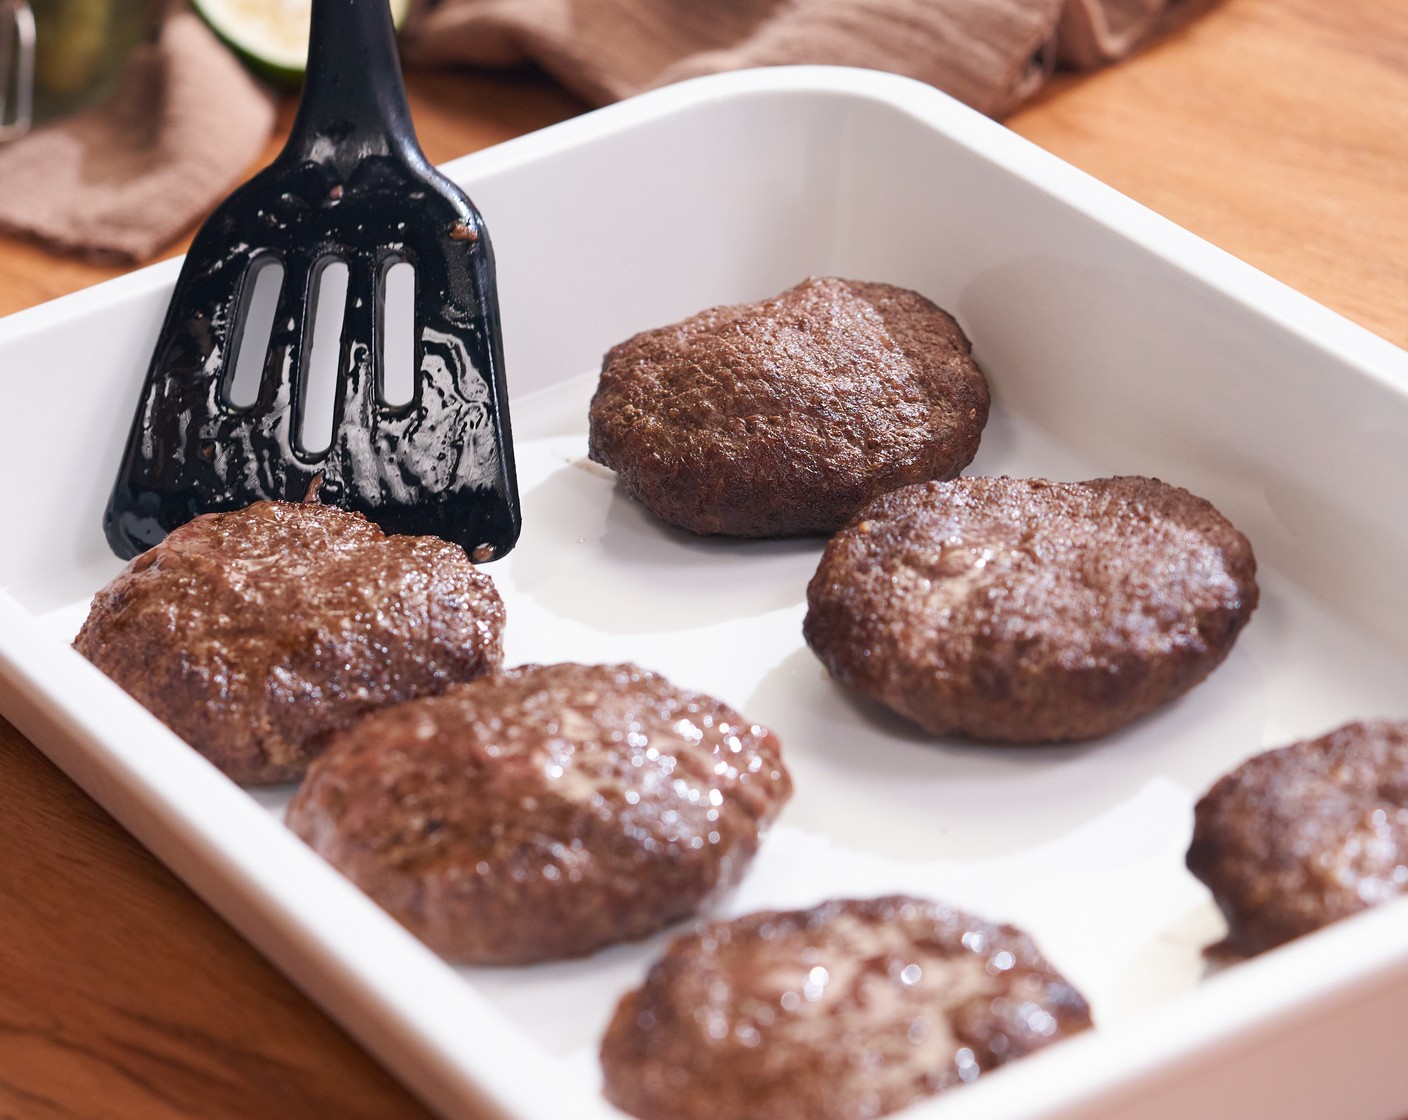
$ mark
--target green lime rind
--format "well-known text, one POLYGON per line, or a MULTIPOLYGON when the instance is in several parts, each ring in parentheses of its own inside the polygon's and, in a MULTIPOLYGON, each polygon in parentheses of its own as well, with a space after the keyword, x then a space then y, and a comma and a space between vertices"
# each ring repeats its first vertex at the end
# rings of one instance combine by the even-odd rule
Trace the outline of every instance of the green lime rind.
MULTIPOLYGON (((261 77, 278 85, 291 87, 300 84, 305 74, 308 39, 308 4, 291 4, 284 0, 192 0, 192 7, 221 41, 231 48, 248 68, 261 77)), ((412 6, 412 0, 390 0, 395 27, 400 28, 412 6)))

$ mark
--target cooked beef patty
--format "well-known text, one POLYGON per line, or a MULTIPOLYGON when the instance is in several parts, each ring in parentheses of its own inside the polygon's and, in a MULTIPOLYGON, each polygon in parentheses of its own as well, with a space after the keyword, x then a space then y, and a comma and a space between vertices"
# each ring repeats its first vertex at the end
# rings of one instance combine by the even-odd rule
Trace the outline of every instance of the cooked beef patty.
POLYGON ((1088 1007, 1079 993, 1047 964, 1029 937, 1010 926, 990 924, 935 902, 892 897, 863 901, 831 901, 806 911, 758 913, 729 922, 709 922, 672 944, 639 988, 621 1000, 600 1048, 607 1096, 615 1105, 645 1120, 869 1120, 961 1083, 1091 1025, 1088 1007))
POLYGON ((289 826, 414 933, 447 958, 460 962, 509 964, 582 955, 615 941, 643 937, 688 914, 739 879, 792 788, 774 736, 712 697, 676 688, 660 676, 633 666, 557 665, 520 667, 377 713, 340 734, 312 766, 287 811, 289 826))
POLYGON ((241 784, 273 783, 298 778, 327 733, 350 723, 372 708, 441 689, 500 667, 504 607, 489 577, 473 568, 460 547, 432 537, 388 536, 362 516, 329 506, 262 501, 243 510, 199 516, 135 559, 96 596, 74 646, 202 754, 241 784))
POLYGON ((640 333, 607 352, 590 412, 590 458, 613 469, 626 491, 666 522, 698 534, 777 537, 830 533, 873 497, 907 483, 954 476, 973 459, 988 415, 989 388, 970 355, 970 343, 951 316, 921 295, 893 285, 814 277, 769 300, 709 309, 671 326, 640 333))
POLYGON ((1226 948, 1245 955, 1258 953, 1408 891, 1408 721, 1353 722, 1317 739, 1301 741, 1255 756, 1216 782, 1196 805, 1194 833, 1187 857, 1188 868, 1210 888, 1230 927, 1226 948))
POLYGON ((938 734, 959 733, 982 741, 1027 742, 1085 739, 1117 729, 1193 687, 1224 659, 1258 601, 1254 556, 1248 541, 1205 500, 1154 479, 1127 476, 1067 484, 1037 479, 969 477, 908 487, 879 498, 828 543, 808 590, 804 637, 835 678, 938 734))

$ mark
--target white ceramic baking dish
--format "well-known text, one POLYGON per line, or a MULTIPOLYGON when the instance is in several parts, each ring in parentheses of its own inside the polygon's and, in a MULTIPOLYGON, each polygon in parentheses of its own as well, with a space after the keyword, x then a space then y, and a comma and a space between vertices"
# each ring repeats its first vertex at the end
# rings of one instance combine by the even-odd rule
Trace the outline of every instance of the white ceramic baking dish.
MULTIPOLYGON (((1214 778, 1253 752, 1363 716, 1407 716, 1408 355, 1190 235, 929 88, 878 73, 809 68, 750 72, 683 83, 450 164, 485 214, 496 242, 526 520, 519 549, 490 568, 509 606, 508 661, 631 659, 724 699, 780 734, 798 791, 726 913, 898 890, 933 895, 1026 928, 1092 1002, 1098 1028, 913 1109, 915 1118, 1387 1118, 1408 1112, 1408 909, 1394 905, 1215 974, 1200 952, 1223 931, 1207 895, 1182 867, 1193 801, 1214 778), (585 407, 602 351, 633 332, 715 304, 771 295, 812 273, 883 280, 919 289, 953 312, 971 336, 997 401, 974 471, 1074 478, 1116 473, 1154 474, 1208 496, 1253 539, 1262 565, 1264 601, 1227 663, 1188 697, 1106 741, 1059 748, 996 749, 932 741, 851 703, 826 677, 799 638, 804 592, 819 542, 730 543, 686 538, 651 521, 585 461, 585 407)), ((440 1112, 545 1120, 616 1115, 600 1098, 596 1042, 618 995, 640 978, 666 936, 567 964, 503 971, 450 969, 295 841, 279 821, 287 789, 251 797, 228 782, 68 648, 93 591, 118 571, 98 526, 135 397, 178 264, 170 261, 0 322, 0 400, 12 425, 0 448, 7 489, 0 569, 0 708, 88 791, 440 1112)))

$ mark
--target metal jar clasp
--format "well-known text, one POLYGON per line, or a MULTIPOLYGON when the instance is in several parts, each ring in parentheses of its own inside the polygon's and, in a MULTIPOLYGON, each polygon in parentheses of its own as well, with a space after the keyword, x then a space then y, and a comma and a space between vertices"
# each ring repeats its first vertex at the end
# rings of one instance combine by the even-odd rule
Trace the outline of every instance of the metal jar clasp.
POLYGON ((27 134, 32 124, 35 63, 35 21, 28 0, 0 0, 0 143, 27 134))

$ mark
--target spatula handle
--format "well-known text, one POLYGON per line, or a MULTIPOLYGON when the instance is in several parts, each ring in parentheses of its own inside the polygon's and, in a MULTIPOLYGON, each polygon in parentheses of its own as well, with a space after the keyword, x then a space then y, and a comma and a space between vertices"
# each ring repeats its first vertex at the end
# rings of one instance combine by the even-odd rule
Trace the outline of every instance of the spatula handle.
POLYGON ((354 162, 368 155, 396 155, 416 163, 425 163, 412 127, 397 48, 396 34, 387 0, 312 0, 309 57, 300 105, 290 137, 278 161, 354 162))

